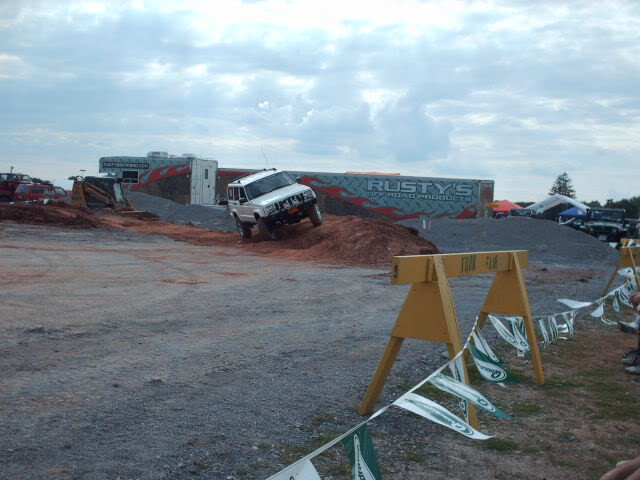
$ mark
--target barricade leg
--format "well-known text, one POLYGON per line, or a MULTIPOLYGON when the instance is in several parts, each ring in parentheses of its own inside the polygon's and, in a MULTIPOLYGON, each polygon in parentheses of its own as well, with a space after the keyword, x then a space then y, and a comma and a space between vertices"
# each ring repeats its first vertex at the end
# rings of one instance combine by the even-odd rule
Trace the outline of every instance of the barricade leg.
POLYGON ((382 358, 379 363, 375 373, 359 409, 360 415, 367 415, 372 413, 374 407, 386 382, 392 367, 399 352, 404 339, 399 337, 391 336, 388 342, 382 358))

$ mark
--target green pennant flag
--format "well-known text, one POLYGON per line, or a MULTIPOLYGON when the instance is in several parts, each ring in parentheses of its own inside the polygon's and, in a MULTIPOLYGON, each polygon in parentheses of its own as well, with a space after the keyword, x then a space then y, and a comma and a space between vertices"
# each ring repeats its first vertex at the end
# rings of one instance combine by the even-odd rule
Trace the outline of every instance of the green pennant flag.
POLYGON ((485 380, 495 383, 517 383, 517 380, 500 365, 495 363, 488 357, 481 352, 470 343, 468 346, 479 372, 485 380))
POLYGON ((352 480, 381 480, 381 476, 371 436, 369 432, 366 423, 364 425, 343 439, 342 442, 348 454, 352 468, 352 480))

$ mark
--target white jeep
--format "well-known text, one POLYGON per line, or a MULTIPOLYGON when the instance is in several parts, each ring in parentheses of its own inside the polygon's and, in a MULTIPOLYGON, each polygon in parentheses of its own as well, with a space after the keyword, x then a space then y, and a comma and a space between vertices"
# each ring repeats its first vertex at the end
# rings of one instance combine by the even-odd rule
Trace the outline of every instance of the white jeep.
POLYGON ((268 240, 277 240, 279 236, 278 227, 287 224, 298 223, 307 216, 315 228, 323 223, 315 194, 312 189, 299 183, 287 172, 270 169, 248 175, 235 180, 228 185, 228 204, 229 212, 235 221, 239 233, 242 239, 247 239, 251 237, 251 227, 256 224, 262 236, 268 240))

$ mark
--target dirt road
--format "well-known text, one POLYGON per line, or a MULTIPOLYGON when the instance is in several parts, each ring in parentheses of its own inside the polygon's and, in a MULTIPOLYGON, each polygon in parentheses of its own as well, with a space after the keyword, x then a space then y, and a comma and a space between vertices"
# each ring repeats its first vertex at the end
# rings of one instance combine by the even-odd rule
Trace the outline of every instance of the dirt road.
MULTIPOLYGON (((3 333, 0 338, 0 473, 7 479, 109 479, 266 478, 314 443, 330 439, 362 420, 355 410, 369 382, 407 289, 388 285, 387 269, 339 267, 253 255, 246 250, 190 245, 159 236, 116 230, 72 230, 0 223, 1 278, 11 278, 0 291, 3 333)), ((593 298, 600 292, 612 265, 533 265, 527 276, 532 304, 536 313, 557 312, 556 297, 593 298)), ((383 400, 390 401, 407 382, 415 383, 442 362, 440 345, 406 341, 383 400)), ((460 321, 468 328, 481 304, 491 278, 475 277, 453 281, 460 321)), ((397 430, 416 422, 407 415, 392 414, 387 421, 397 430)), ((430 435, 441 427, 421 421, 421 434, 430 435)))

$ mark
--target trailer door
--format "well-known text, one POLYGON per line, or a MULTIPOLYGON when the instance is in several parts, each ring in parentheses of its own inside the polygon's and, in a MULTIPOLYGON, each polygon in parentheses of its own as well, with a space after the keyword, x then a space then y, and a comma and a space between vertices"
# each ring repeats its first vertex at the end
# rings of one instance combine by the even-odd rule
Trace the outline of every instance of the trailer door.
POLYGON ((193 159, 191 162, 191 204, 210 205, 215 204, 215 183, 217 167, 217 162, 213 160, 193 159))

